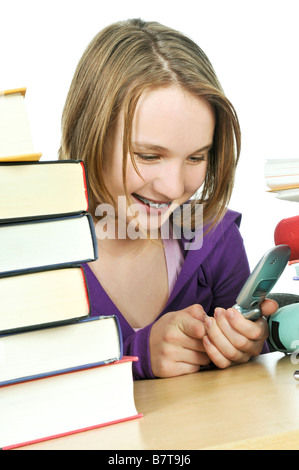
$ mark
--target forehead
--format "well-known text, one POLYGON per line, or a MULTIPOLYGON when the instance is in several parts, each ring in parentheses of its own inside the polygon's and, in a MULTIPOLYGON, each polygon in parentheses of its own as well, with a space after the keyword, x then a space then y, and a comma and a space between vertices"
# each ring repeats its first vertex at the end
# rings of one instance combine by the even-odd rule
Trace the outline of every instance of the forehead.
POLYGON ((171 86, 147 91, 142 94, 137 105, 133 122, 132 133, 132 139, 133 143, 146 142, 169 149, 171 151, 193 151, 198 148, 211 144, 213 138, 215 123, 215 118, 213 110, 210 104, 204 100, 195 96, 179 87, 175 86, 171 86))

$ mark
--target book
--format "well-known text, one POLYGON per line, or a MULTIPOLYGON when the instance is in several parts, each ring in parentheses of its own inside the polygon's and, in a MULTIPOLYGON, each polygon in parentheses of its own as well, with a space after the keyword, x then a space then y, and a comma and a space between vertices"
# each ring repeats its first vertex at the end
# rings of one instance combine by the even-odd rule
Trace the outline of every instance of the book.
POLYGON ((16 219, 51 217, 68 214, 82 213, 88 211, 88 199, 87 178, 84 163, 78 160, 69 160, 61 161, 30 162, 0 163, 0 222, 16 219))
POLYGON ((299 202, 299 186, 298 188, 279 190, 273 190, 269 192, 272 192, 275 196, 277 198, 283 200, 291 201, 295 202, 299 202))
POLYGON ((74 321, 88 317, 90 313, 90 300, 83 267, 79 266, 71 266, 71 267, 58 269, 50 268, 40 271, 38 270, 29 272, 25 271, 20 274, 12 274, 0 277, 0 335, 15 332, 21 330, 45 327, 54 324, 56 325, 74 321))
POLYGON ((26 92, 26 88, 18 88, 20 89, 8 90, 0 92, 0 133, 1 137, 0 142, 0 160, 11 161, 35 161, 40 159, 42 153, 35 153, 34 151, 29 121, 24 100, 26 92))
POLYGON ((98 316, 85 319, 72 323, 62 325, 19 332, 14 334, 8 334, 0 337, 0 385, 24 381, 33 376, 53 375, 88 366, 116 361, 120 359, 123 353, 122 344, 122 337, 117 317, 113 316, 98 316))
POLYGON ((137 412, 134 397, 132 370, 132 364, 137 358, 124 356, 122 360, 106 365, 101 365, 50 377, 37 378, 17 384, 0 387, 0 448, 5 449, 10 449, 46 440, 52 439, 109 425, 132 419, 140 418, 142 414, 137 412))
POLYGON ((282 191, 280 190, 299 188, 299 159, 268 159, 265 163, 264 176, 265 174, 266 185, 273 191, 282 191))
POLYGON ((62 217, 50 219, 40 219, 32 221, 8 223, 0 225, 0 273, 16 272, 22 270, 31 270, 35 268, 44 268, 51 265, 56 267, 91 261, 97 259, 97 246, 94 225, 90 214, 86 214, 66 217, 62 217))

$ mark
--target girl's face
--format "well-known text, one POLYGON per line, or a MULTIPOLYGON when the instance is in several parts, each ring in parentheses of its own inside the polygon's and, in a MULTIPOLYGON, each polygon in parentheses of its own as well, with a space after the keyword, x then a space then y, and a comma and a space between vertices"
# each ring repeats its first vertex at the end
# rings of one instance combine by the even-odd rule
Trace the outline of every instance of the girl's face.
MULTIPOLYGON (((132 147, 137 167, 141 176, 136 173, 129 155, 127 162, 127 190, 131 197, 133 205, 130 207, 134 216, 139 211, 138 220, 144 229, 159 227, 169 216, 176 206, 185 203, 199 188, 203 184, 206 173, 208 152, 212 145, 215 125, 215 117, 211 106, 205 101, 196 97, 176 86, 171 86, 150 91, 144 92, 138 102, 133 122, 132 135, 132 147)), ((123 119, 121 113, 114 131, 106 157, 105 176, 107 185, 117 205, 119 197, 125 195, 122 178, 122 161, 123 119)), ((128 223, 131 218, 127 211, 126 215, 118 213, 119 217, 125 217, 128 223)))

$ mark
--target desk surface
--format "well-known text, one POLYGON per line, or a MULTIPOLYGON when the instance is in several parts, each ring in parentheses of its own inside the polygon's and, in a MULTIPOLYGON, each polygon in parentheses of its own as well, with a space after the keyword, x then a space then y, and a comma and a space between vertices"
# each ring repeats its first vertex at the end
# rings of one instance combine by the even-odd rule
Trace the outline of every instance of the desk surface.
POLYGON ((147 449, 154 450, 227 449, 299 449, 299 382, 294 380, 293 374, 298 365, 292 364, 291 358, 280 353, 271 353, 256 358, 249 363, 222 370, 211 370, 174 378, 138 381, 134 384, 136 408, 145 416, 138 419, 29 446, 24 449, 72 449, 143 450, 147 449))

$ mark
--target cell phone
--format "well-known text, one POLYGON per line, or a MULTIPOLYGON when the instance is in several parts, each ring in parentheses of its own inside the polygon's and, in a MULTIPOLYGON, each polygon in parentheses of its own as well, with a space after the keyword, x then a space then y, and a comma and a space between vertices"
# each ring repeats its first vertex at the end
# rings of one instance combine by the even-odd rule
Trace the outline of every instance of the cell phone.
POLYGON ((236 300, 236 303, 233 307, 242 313, 245 318, 255 321, 261 317, 260 305, 272 289, 284 270, 289 260, 291 250, 288 245, 278 245, 265 253, 252 272, 241 290, 236 300))

